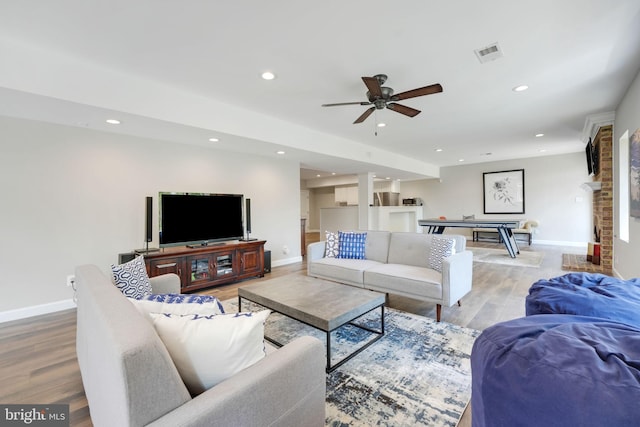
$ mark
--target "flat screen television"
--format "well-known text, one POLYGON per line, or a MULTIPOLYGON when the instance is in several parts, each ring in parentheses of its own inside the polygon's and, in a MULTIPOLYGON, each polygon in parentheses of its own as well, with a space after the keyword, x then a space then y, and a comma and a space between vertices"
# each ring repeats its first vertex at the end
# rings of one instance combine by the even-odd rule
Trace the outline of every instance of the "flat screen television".
POLYGON ((589 138, 585 148, 586 159, 588 171, 589 176, 594 174, 593 151, 593 147, 591 138, 589 138))
POLYGON ((160 192, 159 197, 159 212, 160 216, 159 227, 159 241, 161 247, 186 245, 191 246, 206 245, 210 243, 241 239, 244 235, 243 226, 243 195, 232 194, 178 193, 160 192))

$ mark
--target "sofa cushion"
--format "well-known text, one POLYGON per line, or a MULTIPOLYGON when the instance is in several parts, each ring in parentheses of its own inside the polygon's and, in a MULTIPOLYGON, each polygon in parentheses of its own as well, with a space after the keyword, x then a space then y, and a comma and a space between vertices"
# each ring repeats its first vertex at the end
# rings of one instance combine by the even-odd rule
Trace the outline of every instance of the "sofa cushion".
POLYGON ((195 315, 185 316, 151 313, 151 317, 158 333, 168 350, 185 384, 192 395, 197 395, 259 361, 265 356, 264 335, 264 323, 270 313, 269 309, 255 313, 241 313, 205 316, 195 315))
POLYGON ((152 287, 146 269, 143 256, 139 256, 126 263, 118 265, 112 265, 111 268, 115 285, 125 296, 137 299, 152 294, 152 287))
POLYGON ((382 263, 386 263, 388 259, 389 244, 391 233, 387 231, 367 231, 367 236, 365 246, 365 259, 377 261, 382 263))
POLYGON ((331 258, 338 257, 339 251, 339 246, 338 244, 339 240, 338 233, 326 231, 326 237, 325 256, 331 258))
POLYGON ((388 263, 393 264, 404 264, 422 267, 428 267, 428 258, 430 253, 433 235, 429 234, 423 234, 407 232, 393 232, 390 238, 388 259, 388 263))
POLYGON ((442 272, 442 267, 443 259, 452 255, 455 251, 454 247, 455 241, 451 239, 437 236, 433 236, 431 240, 432 243, 429 252, 427 261, 428 267, 439 272, 442 272))
POLYGON ((336 258, 347 259, 365 259, 365 245, 367 234, 366 232, 362 233, 356 232, 348 232, 338 231, 338 237, 339 252, 336 258))
POLYGON ((216 297, 209 295, 185 294, 152 294, 139 299, 127 298, 147 319, 149 313, 166 313, 180 315, 198 314, 203 315, 225 314, 221 303, 216 297))
POLYGON ((364 288, 375 290, 380 290, 384 289, 384 292, 418 296, 437 299, 442 299, 442 274, 432 269, 410 265, 398 264, 379 264, 364 271, 364 288))
POLYGON ((372 267, 380 264, 379 262, 371 260, 339 259, 334 258, 323 258, 308 264, 309 274, 313 276, 328 278, 340 282, 361 287, 363 286, 363 272, 372 267))

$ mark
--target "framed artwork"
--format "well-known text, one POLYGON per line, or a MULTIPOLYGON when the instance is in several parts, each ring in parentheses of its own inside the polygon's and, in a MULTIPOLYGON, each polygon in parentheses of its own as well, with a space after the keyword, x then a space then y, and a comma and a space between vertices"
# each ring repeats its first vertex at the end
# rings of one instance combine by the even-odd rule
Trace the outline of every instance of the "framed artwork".
POLYGON ((484 214, 525 214, 524 191, 524 169, 515 170, 492 172, 487 172, 483 173, 484 214))
POLYGON ((630 216, 636 218, 640 218, 640 127, 631 136, 629 143, 629 158, 630 168, 629 172, 630 208, 630 216))

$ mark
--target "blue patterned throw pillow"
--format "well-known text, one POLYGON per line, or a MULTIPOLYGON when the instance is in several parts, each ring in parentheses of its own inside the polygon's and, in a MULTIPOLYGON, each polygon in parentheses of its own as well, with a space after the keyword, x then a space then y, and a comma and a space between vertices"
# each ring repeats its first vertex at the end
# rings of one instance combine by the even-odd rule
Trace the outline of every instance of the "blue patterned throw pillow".
POLYGON ((142 314, 157 313, 167 313, 179 315, 187 315, 192 314, 209 315, 224 314, 224 309, 221 303, 216 297, 208 295, 190 294, 180 294, 171 293, 167 294, 153 294, 144 296, 138 299, 130 298, 129 300, 142 314))
POLYGON ((111 266, 114 282, 116 286, 127 297, 138 299, 148 295, 152 294, 152 289, 146 269, 143 256, 139 256, 124 264, 111 266))
POLYGON ((339 249, 339 253, 337 258, 350 259, 365 259, 365 253, 366 233, 346 232, 338 231, 339 249))
POLYGON ((442 272, 442 263, 444 258, 451 256, 454 252, 454 248, 455 240, 436 236, 432 236, 432 242, 428 258, 428 267, 439 272, 442 272))
POLYGON ((328 258, 337 258, 339 253, 339 244, 338 246, 339 241, 338 234, 334 232, 326 231, 326 245, 325 256, 328 258))

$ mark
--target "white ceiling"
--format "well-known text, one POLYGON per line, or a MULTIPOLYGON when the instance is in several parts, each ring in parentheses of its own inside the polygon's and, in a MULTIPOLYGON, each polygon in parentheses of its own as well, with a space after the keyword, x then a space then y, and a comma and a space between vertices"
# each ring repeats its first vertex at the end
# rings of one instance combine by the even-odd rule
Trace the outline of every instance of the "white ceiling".
POLYGON ((582 130, 587 116, 614 110, 640 68, 640 0, 437 1, 407 0, 399 2, 326 0, 321 2, 237 0, 233 1, 85 0, 1 0, 0 5, 0 114, 181 142, 208 144, 208 136, 218 135, 220 148, 273 156, 276 149, 286 150, 285 157, 300 161, 306 173, 362 173, 367 171, 398 178, 437 176, 437 167, 481 162, 583 151, 582 130), (400 101, 423 112, 412 119, 389 110, 376 111, 363 124, 351 124, 367 107, 358 105, 324 108, 320 104, 366 100, 362 77, 385 73, 396 93, 440 82, 443 93, 400 101), (504 57, 481 64, 473 51, 498 42, 504 57), (102 123, 106 115, 117 116, 124 124, 116 128, 102 123), (264 82, 259 75, 270 69, 278 78, 264 82), (524 83, 530 89, 517 93, 511 89, 524 83), (386 127, 376 129, 375 122, 386 122, 386 127))

